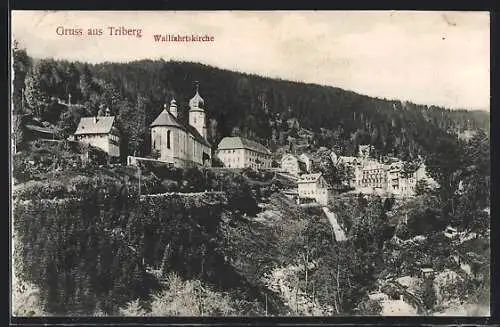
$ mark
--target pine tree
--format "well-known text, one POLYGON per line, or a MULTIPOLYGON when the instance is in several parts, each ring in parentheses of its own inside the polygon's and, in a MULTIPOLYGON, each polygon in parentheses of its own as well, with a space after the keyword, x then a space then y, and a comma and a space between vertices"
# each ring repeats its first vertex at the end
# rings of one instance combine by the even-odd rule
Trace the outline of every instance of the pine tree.
POLYGON ((84 64, 83 71, 79 78, 79 87, 82 99, 83 100, 89 100, 93 87, 93 83, 92 74, 89 69, 88 64, 84 64))
POLYGON ((23 94, 23 90, 25 87, 25 79, 31 64, 31 61, 27 54, 25 49, 21 49, 18 42, 14 39, 12 53, 13 75, 13 95, 12 102, 13 106, 14 114, 18 114, 22 111, 24 104, 23 94))
POLYGON ((68 67, 66 68, 65 73, 65 81, 66 85, 65 89, 66 93, 65 95, 67 96, 71 95, 72 97, 72 102, 75 103, 80 100, 81 97, 79 93, 80 76, 80 72, 77 69, 74 63, 70 63, 68 67))
POLYGON ((49 99, 48 95, 41 90, 41 73, 38 65, 36 65, 28 74, 26 78, 26 83, 25 96, 28 107, 32 109, 37 117, 41 117, 44 109, 49 99))

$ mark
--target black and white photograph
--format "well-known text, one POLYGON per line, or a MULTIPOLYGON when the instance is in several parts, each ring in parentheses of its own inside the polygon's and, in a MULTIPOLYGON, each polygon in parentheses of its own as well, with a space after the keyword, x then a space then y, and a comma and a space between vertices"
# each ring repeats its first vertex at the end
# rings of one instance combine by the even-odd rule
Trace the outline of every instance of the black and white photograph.
POLYGON ((11 317, 298 317, 407 316, 490 317, 490 12, 476 11, 41 11, 13 10, 11 14, 10 93, 10 230, 11 317))

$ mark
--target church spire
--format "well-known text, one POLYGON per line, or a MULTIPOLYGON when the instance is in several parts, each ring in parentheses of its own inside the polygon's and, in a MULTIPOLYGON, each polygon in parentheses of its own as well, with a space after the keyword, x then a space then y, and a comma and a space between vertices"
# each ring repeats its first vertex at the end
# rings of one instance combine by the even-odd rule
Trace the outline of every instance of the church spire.
POLYGON ((204 105, 204 99, 200 96, 199 91, 199 81, 194 81, 196 92, 193 98, 190 99, 189 103, 190 111, 203 111, 204 105))

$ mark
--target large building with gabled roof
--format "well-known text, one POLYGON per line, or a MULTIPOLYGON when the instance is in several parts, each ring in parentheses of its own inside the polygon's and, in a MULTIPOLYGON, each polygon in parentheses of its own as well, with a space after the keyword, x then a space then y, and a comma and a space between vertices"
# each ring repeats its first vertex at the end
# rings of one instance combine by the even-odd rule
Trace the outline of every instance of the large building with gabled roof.
POLYGON ((193 166, 211 166, 211 144, 206 140, 207 134, 204 106, 204 100, 199 94, 197 84, 196 94, 189 102, 189 123, 185 124, 178 119, 178 110, 176 100, 172 99, 169 107, 165 104, 164 109, 153 122, 150 126, 151 130, 151 137, 152 151, 159 154, 158 160, 166 162, 175 167, 183 168, 193 166))
POLYGON ((224 137, 219 144, 217 150, 217 157, 221 160, 225 167, 232 168, 247 168, 247 167, 256 169, 263 168, 271 168, 272 154, 266 147, 259 143, 242 137, 224 137))

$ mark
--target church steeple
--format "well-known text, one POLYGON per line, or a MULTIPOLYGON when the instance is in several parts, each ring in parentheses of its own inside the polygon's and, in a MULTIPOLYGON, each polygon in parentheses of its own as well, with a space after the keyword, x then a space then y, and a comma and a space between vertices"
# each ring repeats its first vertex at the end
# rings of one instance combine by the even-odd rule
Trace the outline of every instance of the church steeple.
POLYGON ((193 98, 189 101, 190 111, 199 111, 199 110, 203 111, 204 105, 204 99, 200 96, 199 91, 199 82, 197 81, 195 81, 195 88, 196 92, 193 98))
POLYGON ((201 135, 206 139, 207 137, 206 121, 204 108, 205 104, 204 99, 200 96, 199 91, 199 82, 195 80, 195 88, 196 92, 193 98, 189 102, 189 124, 195 128, 199 133, 201 135))

